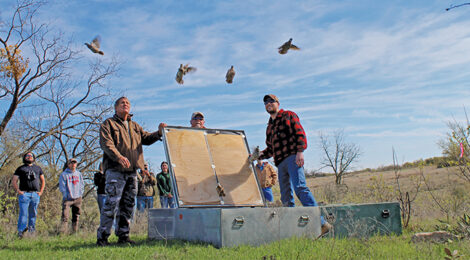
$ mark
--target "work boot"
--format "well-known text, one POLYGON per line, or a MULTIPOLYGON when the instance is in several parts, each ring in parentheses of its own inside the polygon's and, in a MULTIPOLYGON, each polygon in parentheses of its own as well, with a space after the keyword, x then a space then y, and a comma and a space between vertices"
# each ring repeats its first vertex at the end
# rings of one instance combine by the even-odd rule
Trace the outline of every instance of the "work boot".
POLYGON ((28 230, 28 228, 26 228, 22 231, 18 232, 18 238, 21 239, 24 237, 25 232, 29 231, 28 230))
POLYGON ((68 222, 66 222, 62 221, 60 227, 59 232, 62 234, 67 234, 68 232, 68 222))
POLYGON ((322 237, 328 233, 329 233, 329 232, 333 227, 332 225, 327 222, 325 222, 321 227, 321 233, 320 237, 322 237))
POLYGON ((79 226, 78 222, 72 222, 72 233, 77 233, 78 232, 78 228, 79 226))
POLYGON ((136 244, 136 242, 132 240, 127 236, 122 236, 124 237, 119 237, 118 242, 116 243, 121 244, 125 244, 132 245, 136 244))
POLYGON ((107 239, 98 239, 96 243, 97 246, 103 247, 108 246, 110 245, 107 239))

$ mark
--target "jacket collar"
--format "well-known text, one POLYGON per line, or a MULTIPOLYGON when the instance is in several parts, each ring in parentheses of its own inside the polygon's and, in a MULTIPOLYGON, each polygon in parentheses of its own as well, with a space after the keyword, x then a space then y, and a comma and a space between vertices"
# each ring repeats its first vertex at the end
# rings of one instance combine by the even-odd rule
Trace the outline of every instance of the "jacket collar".
MULTIPOLYGON (((115 113, 113 117, 116 121, 117 119, 119 122, 123 122, 125 121, 116 114, 115 113)), ((127 121, 131 121, 133 114, 128 114, 127 119, 127 121)))
MULTIPOLYGON (((281 118, 283 113, 284 113, 284 110, 282 109, 280 109, 277 114, 275 120, 281 118)), ((270 117, 269 118, 269 123, 273 123, 274 120, 270 117)))

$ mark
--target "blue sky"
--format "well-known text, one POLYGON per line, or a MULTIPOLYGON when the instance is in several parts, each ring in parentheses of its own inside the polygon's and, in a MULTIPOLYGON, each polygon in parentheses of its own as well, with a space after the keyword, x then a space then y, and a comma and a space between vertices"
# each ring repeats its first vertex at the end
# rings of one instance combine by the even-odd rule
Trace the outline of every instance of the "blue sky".
MULTIPOLYGON (((175 125, 189 126, 190 114, 196 110, 205 113, 207 127, 245 130, 250 146, 259 145, 264 148, 265 130, 268 117, 261 99, 266 93, 273 93, 279 97, 281 108, 297 112, 307 133, 309 147, 305 153, 307 170, 318 169, 321 155, 318 143, 318 131, 328 133, 343 128, 348 140, 359 145, 364 153, 354 168, 374 167, 392 164, 392 145, 397 152, 399 161, 409 161, 441 155, 437 142, 447 132, 446 121, 464 119, 463 107, 468 104, 470 91, 470 7, 466 6, 446 12, 444 8, 464 2, 439 1, 216 1, 123 1, 99 0, 95 1, 52 1, 41 9, 41 17, 74 39, 76 49, 83 52, 87 59, 110 59, 115 55, 123 62, 118 76, 109 82, 116 93, 128 96, 133 106, 134 119, 148 130, 156 130, 159 122, 175 125), (178 85, 174 79, 180 63, 189 63, 199 69, 196 73, 185 76, 185 85, 178 85), (101 34, 104 57, 94 55, 82 44, 101 34), (286 55, 278 55, 277 48, 290 38, 302 51, 291 51, 286 55), (225 74, 232 64, 237 72, 232 86, 225 83, 225 74)), ((162 143, 157 143, 145 149, 145 158, 156 168, 165 157, 162 143)), ((0 0, 1 7, 15 2, 0 0)))

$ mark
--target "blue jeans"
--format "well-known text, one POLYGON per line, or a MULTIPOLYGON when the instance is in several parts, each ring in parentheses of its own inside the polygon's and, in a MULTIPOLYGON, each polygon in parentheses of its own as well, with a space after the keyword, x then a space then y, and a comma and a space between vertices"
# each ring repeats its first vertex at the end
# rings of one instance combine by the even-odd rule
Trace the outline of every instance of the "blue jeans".
MULTIPOLYGON (((291 207, 295 207, 295 201, 293 195, 293 190, 303 206, 318 206, 311 192, 307 186, 303 167, 298 167, 295 161, 296 155, 291 155, 283 160, 278 166, 278 176, 280 187, 281 196, 281 200, 284 206, 291 207)), ((322 226, 325 222, 322 216, 321 219, 322 226)))
POLYGON ((272 202, 273 200, 273 195, 271 187, 267 187, 262 189, 264 196, 267 201, 272 202))
POLYGON ((100 213, 101 213, 101 211, 106 199, 106 194, 98 194, 97 199, 98 204, 100 213))
POLYGON ((176 208, 176 206, 175 202, 174 197, 170 198, 166 196, 160 196, 160 203, 162 208, 176 208))
POLYGON ((17 228, 19 233, 22 233, 27 228, 29 232, 35 232, 35 225, 37 213, 37 208, 40 201, 40 196, 35 192, 26 192, 22 195, 18 195, 19 211, 19 215, 17 228))
POLYGON ((137 196, 137 209, 142 212, 146 209, 144 208, 149 208, 149 209, 153 208, 153 196, 137 196))

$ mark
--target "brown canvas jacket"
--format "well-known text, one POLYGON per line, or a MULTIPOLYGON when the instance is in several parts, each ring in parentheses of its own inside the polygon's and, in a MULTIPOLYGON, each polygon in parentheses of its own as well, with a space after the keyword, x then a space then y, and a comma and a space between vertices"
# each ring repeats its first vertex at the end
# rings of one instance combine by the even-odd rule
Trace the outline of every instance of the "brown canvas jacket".
POLYGON ((144 162, 142 145, 150 145, 161 139, 161 137, 158 131, 151 133, 144 131, 140 125, 131 120, 131 115, 128 116, 128 121, 130 132, 127 130, 122 119, 115 114, 112 118, 107 119, 101 124, 100 131, 100 146, 104 153, 103 156, 103 170, 112 169, 121 172, 135 172, 138 168, 143 169, 144 167, 144 162), (130 168, 125 168, 120 165, 118 159, 121 155, 125 157, 130 161, 130 168))
POLYGON ((154 196, 155 192, 154 185, 156 185, 157 181, 153 173, 150 173, 150 176, 141 173, 137 173, 138 183, 138 192, 137 196, 154 196))
POLYGON ((277 173, 276 171, 271 164, 267 163, 268 162, 263 162, 264 167, 262 171, 256 166, 256 169, 258 180, 260 183, 261 188, 264 188, 271 187, 276 184, 277 177, 277 173))

